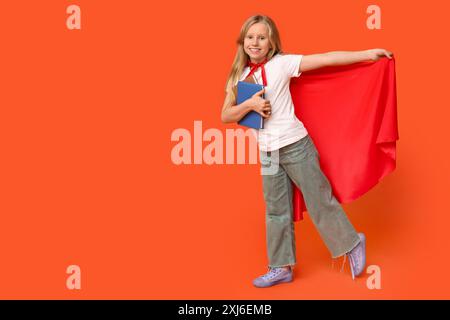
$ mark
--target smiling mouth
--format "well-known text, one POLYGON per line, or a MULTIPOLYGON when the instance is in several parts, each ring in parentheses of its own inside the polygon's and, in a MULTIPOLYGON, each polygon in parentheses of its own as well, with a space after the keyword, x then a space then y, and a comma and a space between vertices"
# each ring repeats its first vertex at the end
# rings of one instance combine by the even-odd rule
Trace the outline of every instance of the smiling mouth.
POLYGON ((260 49, 250 48, 249 50, 253 53, 258 53, 262 50, 260 49))

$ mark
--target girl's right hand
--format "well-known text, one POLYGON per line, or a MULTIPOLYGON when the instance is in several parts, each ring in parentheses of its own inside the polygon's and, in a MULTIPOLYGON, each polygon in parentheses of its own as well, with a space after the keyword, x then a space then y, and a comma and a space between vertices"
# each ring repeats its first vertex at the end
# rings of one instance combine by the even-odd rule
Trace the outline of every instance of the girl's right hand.
POLYGON ((269 100, 265 100, 260 96, 264 93, 265 89, 263 88, 262 90, 256 93, 250 98, 248 99, 249 106, 250 104, 251 109, 257 112, 262 116, 265 118, 269 118, 271 114, 271 105, 269 100))

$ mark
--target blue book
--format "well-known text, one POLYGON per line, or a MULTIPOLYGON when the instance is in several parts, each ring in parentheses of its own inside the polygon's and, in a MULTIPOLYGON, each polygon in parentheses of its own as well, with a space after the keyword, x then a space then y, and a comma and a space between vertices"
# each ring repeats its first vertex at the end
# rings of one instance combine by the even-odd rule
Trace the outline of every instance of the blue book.
MULTIPOLYGON (((252 97, 256 93, 264 88, 264 86, 259 84, 251 83, 242 81, 238 81, 237 88, 237 105, 252 97)), ((264 124, 264 118, 257 112, 252 110, 246 114, 242 119, 238 121, 238 124, 244 126, 256 129, 262 129, 264 124)), ((264 98, 264 93, 261 97, 264 98)))

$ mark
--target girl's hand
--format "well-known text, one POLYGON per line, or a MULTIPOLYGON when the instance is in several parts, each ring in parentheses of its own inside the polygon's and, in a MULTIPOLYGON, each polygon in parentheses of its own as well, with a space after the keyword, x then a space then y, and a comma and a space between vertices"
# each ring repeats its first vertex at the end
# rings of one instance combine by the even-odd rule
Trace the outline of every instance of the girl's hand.
POLYGON ((369 60, 376 61, 380 59, 381 57, 385 56, 389 58, 389 59, 393 59, 392 58, 393 53, 387 50, 383 49, 371 49, 367 50, 369 60))
POLYGON ((251 109, 259 113, 262 117, 267 118, 269 118, 271 114, 271 106, 270 101, 264 99, 260 96, 264 93, 264 87, 262 90, 256 93, 250 98, 248 100, 249 106, 250 104, 251 109))

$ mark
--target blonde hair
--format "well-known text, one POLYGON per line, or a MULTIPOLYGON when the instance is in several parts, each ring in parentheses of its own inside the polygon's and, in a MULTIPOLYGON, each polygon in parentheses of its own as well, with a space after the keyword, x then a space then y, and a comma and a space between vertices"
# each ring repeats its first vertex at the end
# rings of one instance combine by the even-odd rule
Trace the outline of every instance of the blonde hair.
POLYGON ((268 51, 267 60, 269 60, 278 53, 282 53, 280 37, 276 26, 272 19, 264 15, 254 15, 247 19, 241 27, 239 38, 237 40, 237 50, 231 70, 228 76, 225 88, 226 95, 224 107, 232 106, 236 101, 236 88, 235 83, 240 77, 249 59, 248 55, 244 52, 244 39, 250 27, 257 23, 263 23, 267 26, 269 35, 269 41, 271 49, 268 51))

